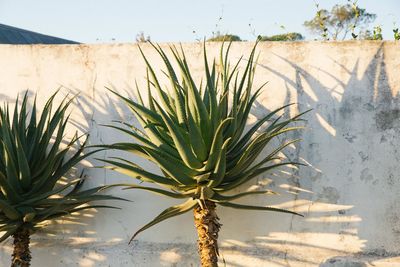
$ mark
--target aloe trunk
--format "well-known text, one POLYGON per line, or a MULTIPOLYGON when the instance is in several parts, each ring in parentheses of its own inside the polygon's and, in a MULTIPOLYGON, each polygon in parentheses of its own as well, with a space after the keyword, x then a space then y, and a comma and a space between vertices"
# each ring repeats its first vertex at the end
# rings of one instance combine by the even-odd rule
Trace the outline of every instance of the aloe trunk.
POLYGON ((20 228, 20 229, 16 231, 13 235, 14 240, 13 244, 14 246, 14 250, 12 256, 12 260, 11 267, 29 267, 30 265, 31 257, 31 253, 29 249, 30 239, 30 234, 28 229, 24 228, 20 228))
POLYGON ((202 267, 217 267, 218 258, 219 254, 218 249, 218 235, 221 225, 219 222, 219 219, 216 213, 216 206, 214 202, 210 201, 205 201, 204 207, 197 206, 194 210, 194 216, 195 224, 198 234, 198 249, 201 261, 202 267))

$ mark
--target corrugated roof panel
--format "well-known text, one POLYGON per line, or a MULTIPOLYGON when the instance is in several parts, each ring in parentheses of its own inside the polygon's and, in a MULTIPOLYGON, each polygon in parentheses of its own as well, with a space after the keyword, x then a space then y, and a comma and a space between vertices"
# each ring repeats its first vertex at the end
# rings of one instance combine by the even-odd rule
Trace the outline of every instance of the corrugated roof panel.
POLYGON ((10 43, 13 44, 13 43, 20 44, 26 44, 26 42, 24 38, 23 38, 19 32, 15 31, 6 31, 7 36, 10 43))
POLYGON ((14 27, 2 24, 0 24, 0 43, 5 44, 79 44, 73 41, 60 38, 46 35, 14 27))
POLYGON ((27 34, 24 32, 18 32, 19 35, 21 39, 21 43, 24 42, 22 43, 29 44, 34 44, 36 43, 35 40, 34 36, 30 35, 32 34, 27 34))
POLYGON ((7 37, 7 33, 6 35, 3 31, 0 31, 0 43, 8 43, 9 41, 7 37))

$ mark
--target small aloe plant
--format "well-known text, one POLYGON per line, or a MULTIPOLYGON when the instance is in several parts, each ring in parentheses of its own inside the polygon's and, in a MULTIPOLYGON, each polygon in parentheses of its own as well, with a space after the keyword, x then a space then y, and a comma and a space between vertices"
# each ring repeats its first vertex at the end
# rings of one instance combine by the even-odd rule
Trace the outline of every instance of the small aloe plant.
POLYGON ((398 41, 399 39, 400 41, 400 35, 399 28, 394 28, 393 31, 394 40, 398 41))
POLYGON ((66 113, 71 101, 66 97, 52 114, 53 102, 57 93, 49 98, 41 113, 37 115, 36 97, 29 117, 27 106, 28 98, 26 93, 20 106, 17 99, 13 114, 10 114, 9 107, 7 103, 0 107, 0 232, 4 232, 0 238, 0 243, 4 241, 11 235, 14 239, 14 250, 12 256, 12 267, 25 267, 30 266, 31 255, 29 247, 30 237, 36 230, 44 226, 44 222, 77 212, 81 212, 93 208, 111 207, 103 205, 84 205, 90 202, 100 200, 119 199, 112 196, 97 194, 106 187, 101 186, 86 190, 81 190, 85 178, 68 179, 65 175, 77 164, 95 151, 83 154, 86 144, 86 140, 79 146, 80 137, 76 135, 70 140, 65 139, 65 131, 69 117, 66 113))
POLYGON ((113 91, 128 106, 143 128, 142 130, 126 122, 119 125, 107 125, 131 136, 135 141, 100 146, 135 154, 159 166, 161 174, 143 169, 135 163, 120 157, 105 159, 106 167, 144 182, 155 184, 156 188, 143 185, 128 184, 127 188, 144 190, 178 199, 186 199, 183 203, 166 209, 136 232, 131 240, 141 232, 167 219, 193 210, 195 223, 198 233, 198 245, 202 266, 217 266, 218 256, 218 233, 221 226, 216 211, 216 205, 232 208, 254 210, 281 212, 300 215, 292 211, 277 208, 239 204, 233 201, 243 197, 256 194, 272 195, 276 193, 269 190, 249 191, 233 195, 227 193, 266 172, 285 165, 296 165, 300 163, 283 161, 279 153, 298 139, 277 145, 270 153, 257 162, 256 160, 266 146, 272 147, 273 140, 278 141, 277 136, 302 128, 289 125, 300 120, 301 114, 289 119, 283 119, 283 115, 276 116, 288 106, 281 107, 266 115, 245 132, 245 128, 253 105, 260 94, 262 88, 254 88, 253 84, 256 65, 255 55, 256 47, 252 50, 243 72, 238 72, 242 58, 232 67, 228 62, 230 45, 225 49, 222 45, 219 66, 214 60, 210 68, 204 45, 204 66, 205 84, 196 85, 183 50, 179 51, 176 47, 169 47, 179 70, 174 69, 172 62, 160 46, 153 45, 165 64, 165 71, 170 83, 169 91, 164 90, 150 63, 139 47, 148 68, 148 81, 147 86, 148 98, 145 102, 138 89, 138 103, 113 91), (157 93, 158 100, 154 97, 153 90, 157 93), (178 78, 178 70, 182 78, 178 78))

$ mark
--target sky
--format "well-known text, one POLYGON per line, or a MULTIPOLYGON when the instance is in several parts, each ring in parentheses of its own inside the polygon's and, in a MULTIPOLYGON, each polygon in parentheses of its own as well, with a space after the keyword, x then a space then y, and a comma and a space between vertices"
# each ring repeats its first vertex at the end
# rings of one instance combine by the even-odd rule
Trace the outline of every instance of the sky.
MULTIPOLYGON (((71 0, 67 1, 53 0, 0 0, 0 23, 80 42, 89 43, 134 42, 137 34, 142 32, 156 42, 191 42, 212 36, 213 32, 217 32, 235 34, 246 40, 255 40, 257 35, 268 35, 281 34, 287 32, 299 32, 311 40, 315 38, 302 25, 304 21, 312 18, 316 11, 315 3, 318 1, 321 8, 329 9, 335 4, 346 4, 347 0, 199 0, 195 1, 191 0, 140 0, 71 0)), ((368 12, 377 14, 377 18, 373 25, 382 25, 384 39, 393 39, 393 22, 400 28, 400 0, 358 0, 358 7, 365 8, 368 12)))

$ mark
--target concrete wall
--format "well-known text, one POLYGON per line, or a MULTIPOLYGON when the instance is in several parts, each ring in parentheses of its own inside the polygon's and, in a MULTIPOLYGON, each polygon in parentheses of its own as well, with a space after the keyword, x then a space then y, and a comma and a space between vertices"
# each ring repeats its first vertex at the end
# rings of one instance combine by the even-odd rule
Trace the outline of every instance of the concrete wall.
MULTIPOLYGON (((220 235, 221 257, 228 266, 400 266, 400 171, 399 167, 400 151, 400 42, 302 42, 297 43, 261 43, 258 48, 261 53, 256 78, 256 85, 269 81, 252 114, 251 123, 270 110, 289 102, 298 102, 298 106, 285 110, 289 116, 313 107, 307 117, 307 129, 299 135, 304 141, 286 151, 289 158, 304 161, 310 166, 260 177, 254 182, 264 188, 268 178, 273 178, 269 187, 282 193, 279 197, 256 196, 242 202, 283 207, 305 214, 304 218, 281 214, 234 210, 226 208, 217 209, 223 225, 220 235)), ((0 45, 0 102, 15 99, 17 93, 27 89, 32 93, 38 92, 40 104, 61 85, 63 93, 80 92, 73 111, 74 126, 81 131, 89 131, 91 143, 111 143, 125 137, 100 125, 122 117, 127 120, 133 119, 122 104, 105 90, 105 85, 130 95, 136 78, 140 86, 144 85, 145 68, 136 46, 132 44, 117 45, 17 46, 0 45)), ((131 234, 175 201, 142 192, 115 190, 115 194, 131 199, 133 203, 114 203, 122 207, 122 211, 100 210, 78 220, 66 219, 51 224, 47 230, 33 237, 33 266, 198 266, 195 242, 196 236, 191 213, 172 219, 145 232, 129 247, 127 243, 131 234)), ((89 186, 105 183, 134 182, 130 178, 113 174, 100 169, 89 169, 89 186)), ((202 76, 201 44, 183 44, 197 79, 202 76)), ((231 59, 236 60, 242 55, 248 55, 253 43, 233 43, 231 59)), ((12 239, 0 245, 0 266, 7 266, 11 252, 12 239)), ((161 62, 150 45, 143 45, 144 52, 155 65, 161 62)), ((218 54, 219 44, 207 44, 210 57, 218 54)), ((97 161, 90 159, 84 166, 99 165, 97 161)), ((97 157, 111 156, 111 151, 97 157)), ((152 166, 140 161, 146 168, 152 166)))

